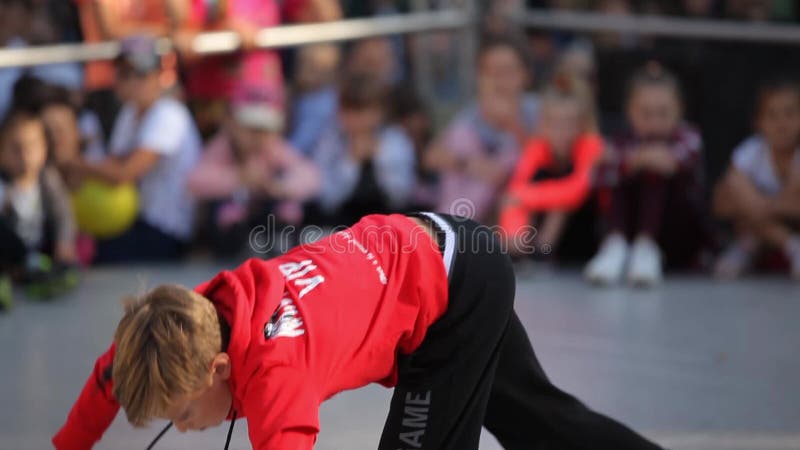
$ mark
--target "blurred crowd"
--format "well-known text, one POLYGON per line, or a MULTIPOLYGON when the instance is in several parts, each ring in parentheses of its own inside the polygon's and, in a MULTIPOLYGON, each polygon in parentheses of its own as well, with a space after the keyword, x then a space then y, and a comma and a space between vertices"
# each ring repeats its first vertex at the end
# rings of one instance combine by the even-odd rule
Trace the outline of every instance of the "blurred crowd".
MULTIPOLYGON (((677 40, 607 32, 590 35, 525 29, 512 21, 519 8, 593 9, 609 14, 677 14, 698 18, 794 22, 800 13, 793 1, 741 0, 628 1, 502 0, 484 3, 471 92, 461 98, 462 108, 443 121, 431 113, 438 99, 421 96, 414 66, 420 47, 413 37, 372 38, 341 45, 321 44, 280 51, 257 49, 257 31, 285 23, 306 23, 409 11, 409 2, 313 0, 0 0, 0 41, 9 49, 59 43, 119 40, 122 52, 115 60, 0 69, 0 305, 13 280, 30 287, 31 295, 50 297, 76 284, 76 266, 105 263, 178 260, 190 252, 207 251, 218 257, 241 257, 265 246, 253 242, 254 229, 276 236, 289 227, 349 225, 365 214, 428 210, 465 214, 494 227, 519 263, 547 267, 559 262, 584 262, 586 278, 601 285, 624 280, 643 286, 658 284, 667 268, 712 272, 731 279, 753 268, 779 268, 800 279, 800 56, 789 46, 677 40), (199 32, 234 30, 243 45, 237 53, 203 57, 193 44, 199 32), (171 37, 175 51, 164 53, 156 37, 171 37)), ((442 54, 459 52, 461 34, 435 33, 434 48, 442 54)), ((462 76, 452 66, 439 77, 454 84, 462 76)))

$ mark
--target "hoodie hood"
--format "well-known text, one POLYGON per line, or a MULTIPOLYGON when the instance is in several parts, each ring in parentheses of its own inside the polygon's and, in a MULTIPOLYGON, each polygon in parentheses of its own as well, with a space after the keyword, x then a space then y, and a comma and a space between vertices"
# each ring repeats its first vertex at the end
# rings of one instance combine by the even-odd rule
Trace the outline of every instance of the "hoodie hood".
POLYGON ((220 315, 230 326, 230 339, 227 352, 231 359, 232 369, 230 383, 233 396, 233 410, 241 411, 241 403, 248 380, 256 368, 248 366, 248 355, 252 342, 263 335, 262 324, 266 322, 272 312, 278 307, 284 286, 283 278, 276 265, 268 261, 253 258, 248 260, 236 269, 222 272, 212 279, 197 286, 194 290, 212 302, 220 315))

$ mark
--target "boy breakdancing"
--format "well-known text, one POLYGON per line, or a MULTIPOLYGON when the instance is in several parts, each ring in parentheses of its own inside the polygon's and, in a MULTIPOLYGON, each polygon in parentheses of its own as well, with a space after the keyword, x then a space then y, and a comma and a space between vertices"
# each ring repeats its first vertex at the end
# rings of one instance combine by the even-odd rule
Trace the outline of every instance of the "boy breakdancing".
POLYGON ((140 427, 153 418, 169 419, 180 431, 203 429, 246 416, 254 450, 310 450, 319 431, 318 409, 322 402, 339 392, 375 382, 396 387, 378 449, 477 450, 482 424, 508 449, 655 449, 660 448, 622 425, 591 410, 550 383, 538 363, 524 329, 513 310, 515 280, 510 261, 489 229, 467 219, 429 212, 409 215, 368 215, 352 227, 269 260, 251 259, 233 271, 225 271, 193 290, 171 285, 160 286, 128 303, 110 349, 101 356, 62 429, 52 439, 58 450, 89 449, 99 439, 122 405, 130 422, 140 427))

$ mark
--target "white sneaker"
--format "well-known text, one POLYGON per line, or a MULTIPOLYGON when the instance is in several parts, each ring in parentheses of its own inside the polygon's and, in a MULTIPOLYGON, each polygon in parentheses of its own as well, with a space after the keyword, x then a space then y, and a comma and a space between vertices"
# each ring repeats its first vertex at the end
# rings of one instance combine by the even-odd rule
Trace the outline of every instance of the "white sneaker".
POLYGON ((621 278, 628 257, 629 247, 627 242, 624 237, 618 234, 612 234, 605 239, 600 250, 590 261, 587 265, 584 271, 584 275, 587 280, 595 284, 604 285, 615 283, 621 278))
POLYGON ((661 257, 661 252, 657 244, 652 239, 645 237, 638 237, 632 247, 627 276, 629 283, 637 286, 648 287, 660 283, 663 277, 663 273, 661 257))

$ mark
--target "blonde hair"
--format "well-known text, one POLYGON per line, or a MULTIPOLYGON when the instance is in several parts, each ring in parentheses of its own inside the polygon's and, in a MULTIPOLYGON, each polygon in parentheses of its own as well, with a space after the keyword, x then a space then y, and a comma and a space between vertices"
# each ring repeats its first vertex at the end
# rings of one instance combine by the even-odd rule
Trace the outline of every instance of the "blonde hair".
POLYGON ((596 132, 598 128, 597 117, 594 94, 587 82, 565 71, 559 71, 554 74, 549 83, 543 91, 540 97, 541 107, 545 108, 550 105, 565 102, 574 102, 578 104, 584 120, 584 131, 596 132))
POLYGON ((143 295, 126 299, 124 316, 120 322, 115 333, 116 350, 113 363, 112 376, 114 381, 113 394, 125 411, 129 422, 135 426, 143 426, 151 419, 165 413, 176 397, 190 394, 203 386, 209 375, 210 365, 215 355, 221 351, 222 344, 220 327, 216 310, 210 301, 188 289, 177 285, 162 285, 143 295))

